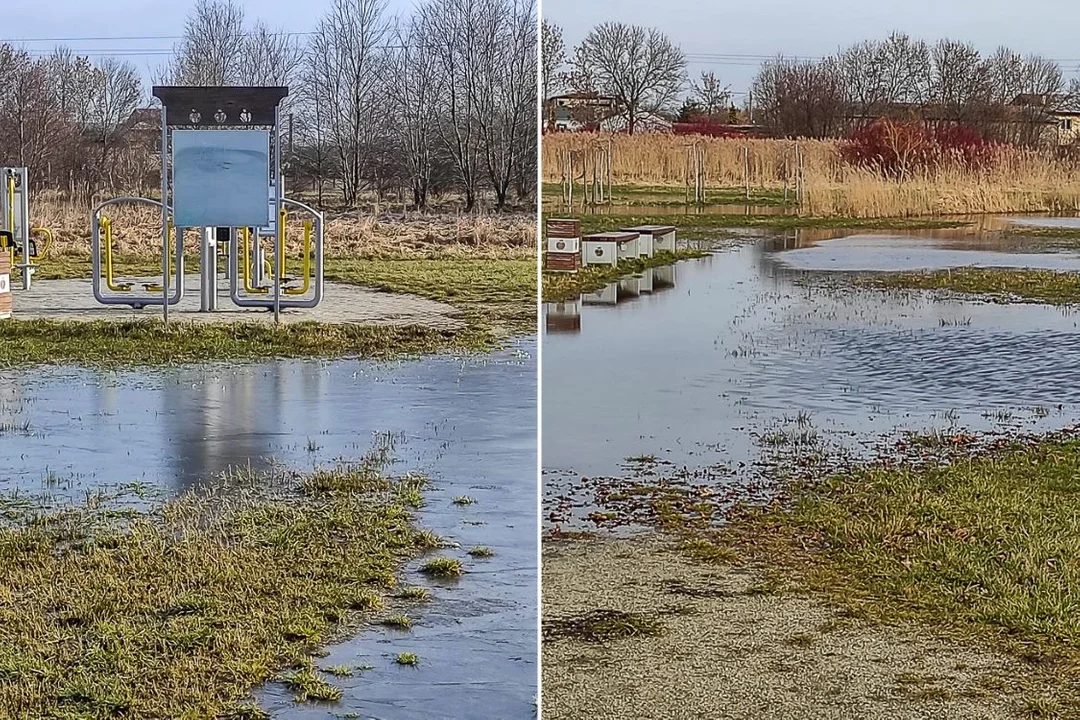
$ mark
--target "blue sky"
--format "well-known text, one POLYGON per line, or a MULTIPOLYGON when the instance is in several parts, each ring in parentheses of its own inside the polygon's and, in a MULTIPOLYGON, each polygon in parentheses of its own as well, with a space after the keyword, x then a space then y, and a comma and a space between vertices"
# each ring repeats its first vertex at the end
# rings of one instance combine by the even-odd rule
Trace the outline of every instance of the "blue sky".
POLYGON ((943 37, 969 41, 987 53, 1004 44, 1021 53, 1037 53, 1060 61, 1067 78, 1079 76, 1080 48, 1075 36, 1080 10, 1075 4, 1056 0, 886 0, 756 0, 744 2, 731 0, 542 0, 542 16, 562 26, 568 47, 580 40, 592 26, 608 20, 657 27, 669 35, 690 57, 689 73, 695 78, 702 70, 711 70, 734 91, 746 91, 761 58, 781 53, 791 56, 816 57, 836 51, 836 47, 866 38, 883 38, 895 29, 932 42, 943 37))
MULTIPOLYGON (((143 0, 0 0, 4 7, 0 17, 0 42, 27 41, 13 43, 33 53, 49 53, 56 44, 64 44, 95 59, 104 54, 117 55, 135 65, 146 78, 166 59, 160 52, 169 49, 182 30, 185 19, 194 2, 167 0, 152 2, 143 0), (53 38, 107 38, 56 43, 53 38), (124 40, 112 39, 117 37, 148 38, 124 40)), ((241 3, 249 19, 260 18, 274 29, 282 28, 291 32, 310 32, 331 4, 330 0, 251 0, 241 3)), ((387 0, 391 13, 407 13, 415 6, 410 0, 387 0)))

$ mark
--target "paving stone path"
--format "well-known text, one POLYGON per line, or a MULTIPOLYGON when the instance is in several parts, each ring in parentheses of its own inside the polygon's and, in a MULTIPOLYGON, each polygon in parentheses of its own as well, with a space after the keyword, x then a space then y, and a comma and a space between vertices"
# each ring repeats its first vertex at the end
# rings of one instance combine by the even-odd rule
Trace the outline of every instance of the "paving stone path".
MULTIPOLYGON (((347 284, 325 282, 323 301, 314 309, 291 309, 282 311, 282 322, 315 321, 329 323, 380 325, 416 325, 439 329, 460 329, 465 323, 456 307, 414 295, 383 292, 347 284)), ((45 318, 88 321, 95 320, 118 320, 162 317, 161 306, 149 306, 137 311, 126 305, 101 305, 94 299, 91 280, 84 278, 63 280, 35 280, 29 292, 13 287, 13 317, 22 319, 45 318)), ((272 311, 234 306, 229 296, 227 279, 219 279, 218 310, 208 313, 199 312, 200 300, 200 281, 198 275, 185 278, 185 295, 179 304, 170 307, 170 319, 201 322, 273 321, 272 311)), ((136 285, 141 294, 148 294, 136 285)))

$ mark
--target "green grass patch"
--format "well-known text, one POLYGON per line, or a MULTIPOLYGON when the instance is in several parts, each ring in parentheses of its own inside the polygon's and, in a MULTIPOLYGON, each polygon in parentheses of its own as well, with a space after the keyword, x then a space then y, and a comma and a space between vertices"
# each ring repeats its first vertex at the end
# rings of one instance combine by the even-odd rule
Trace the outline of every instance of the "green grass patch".
MULTIPOLYGON (((613 184, 611 188, 611 203, 617 205, 662 205, 681 206, 687 204, 687 190, 685 186, 644 184, 640 185, 628 184, 613 184)), ((706 204, 718 204, 763 206, 793 206, 795 202, 795 193, 793 188, 789 189, 786 202, 783 188, 771 188, 751 187, 748 200, 745 187, 711 187, 706 189, 706 204)), ((544 183, 543 188, 543 200, 548 203, 559 203, 563 193, 561 183, 544 183)), ((579 183, 574 189, 575 198, 581 198, 582 187, 579 183)), ((693 198, 693 190, 688 194, 693 198)))
MULTIPOLYGON (((534 260, 437 258, 430 259, 326 258, 325 279, 396 293, 409 293, 444 302, 460 309, 468 327, 459 331, 441 331, 413 326, 358 326, 308 322, 288 323, 277 329, 262 323, 190 323, 173 321, 169 328, 162 328, 157 313, 143 321, 102 321, 18 320, 18 301, 16 296, 15 321, 0 323, 0 368, 20 364, 81 364, 93 366, 151 365, 213 361, 315 356, 322 357, 354 356, 381 359, 445 351, 480 352, 493 350, 503 337, 536 331, 536 264, 534 260)), ((90 277, 92 270, 88 256, 58 255, 41 260, 34 278, 40 280, 90 277)), ((154 275, 160 273, 160 260, 148 256, 120 256, 115 259, 126 275, 154 275)), ((187 267, 198 268, 197 261, 187 267)))
POLYGON ((358 259, 333 258, 327 260, 325 274, 327 280, 354 284, 394 293, 410 293, 449 304, 461 310, 471 324, 494 329, 502 333, 536 332, 536 261, 532 259, 358 259))
POLYGON ((282 676, 282 681, 289 690, 295 693, 294 699, 297 703, 311 700, 323 701, 327 702, 340 700, 342 696, 342 690, 330 683, 313 669, 305 668, 282 676))
POLYGON ((77 364, 98 367, 151 366, 229 360, 249 361, 271 358, 287 358, 312 356, 387 359, 453 350, 480 351, 493 349, 498 341, 490 332, 472 328, 461 331, 437 330, 415 326, 366 326, 304 322, 275 325, 254 322, 216 323, 172 322, 167 326, 156 320, 126 320, 76 321, 36 319, 0 322, 0 367, 7 368, 41 364, 77 364))
POLYGON ((453 578, 460 577, 464 571, 460 560, 443 556, 426 561, 420 568, 421 572, 430 576, 440 578, 453 578))
POLYGON ((911 272, 883 273, 855 278, 851 281, 858 287, 878 289, 914 289, 947 291, 978 296, 987 300, 1002 302, 1022 301, 1055 305, 1069 305, 1080 302, 1080 274, 1047 270, 974 268, 969 267, 928 272, 911 272))
POLYGON ((475 546, 468 551, 469 555, 476 558, 489 558, 495 555, 494 551, 490 548, 486 546, 475 546))
POLYGON ((417 654, 410 652, 403 652, 396 655, 395 662, 399 665, 416 667, 419 663, 420 659, 417 654))
POLYGON ((280 675, 298 697, 332 700, 341 694, 313 671, 309 656, 360 616, 356 611, 377 607, 380 595, 393 587, 402 564, 432 547, 432 536, 415 528, 409 509, 397 501, 392 478, 343 483, 327 488, 288 471, 268 475, 238 474, 125 518, 86 507, 46 513, 0 525, 0 716, 54 718, 155 717, 198 718, 237 716, 255 686, 280 675))
POLYGON ((692 240, 718 240, 731 237, 734 229, 783 229, 814 228, 906 230, 962 227, 971 224, 966 221, 943 218, 867 218, 811 217, 792 215, 779 215, 709 212, 709 207, 689 208, 683 212, 649 213, 584 214, 560 212, 556 209, 544 212, 543 218, 556 217, 573 217, 581 220, 583 235, 641 225, 674 225, 680 238, 692 240))
POLYGON ((778 577, 791 578, 828 594, 855 617, 884 621, 910 620, 933 623, 967 637, 997 642, 1040 667, 1058 668, 1070 674, 1080 661, 1080 473, 1080 440, 1054 437, 1030 444, 1014 444, 987 454, 921 468, 869 466, 838 475, 820 483, 794 489, 794 502, 788 507, 751 511, 733 526, 734 541, 746 540, 746 551, 764 556, 778 577))

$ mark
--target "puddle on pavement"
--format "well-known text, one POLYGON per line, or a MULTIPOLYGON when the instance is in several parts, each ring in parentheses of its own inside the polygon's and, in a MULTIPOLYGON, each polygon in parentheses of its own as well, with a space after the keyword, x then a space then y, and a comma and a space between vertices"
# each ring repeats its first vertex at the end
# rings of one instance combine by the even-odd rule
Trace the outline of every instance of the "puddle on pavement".
MULTIPOLYGON (((1054 429, 1080 418, 1080 391, 1070 371, 1080 360, 1080 316, 1073 310, 1032 304, 996 305, 953 299, 938 299, 921 292, 860 290, 812 283, 815 275, 793 267, 790 238, 754 242, 615 283, 578 300, 545 305, 543 448, 545 522, 565 529, 590 528, 590 479, 635 476, 627 458, 651 455, 724 492, 740 486, 750 495, 757 483, 750 469, 768 452, 771 437, 790 448, 828 443, 851 447, 903 430, 992 430, 1022 426, 1026 430, 1054 429)), ((896 258, 895 244, 924 241, 859 237, 867 265, 881 266, 876 257, 896 258)), ((1005 260, 1080 269, 1080 257, 1036 254, 1015 257, 1001 251, 1005 260)), ((939 250, 962 257, 961 265, 971 265, 984 251, 939 250)), ((833 263, 807 262, 806 266, 833 268, 833 263)))
POLYGON ((535 717, 537 636, 536 453, 535 341, 495 355, 466 358, 440 357, 394 364, 371 364, 354 361, 269 363, 235 366, 195 366, 151 373, 106 373, 45 369, 5 375, 0 390, 0 451, 7 461, 0 492, 46 493, 78 502, 88 493, 133 481, 172 495, 234 465, 263 466, 272 461, 303 469, 363 456, 379 433, 394 435, 398 470, 423 471, 434 481, 417 521, 461 547, 439 552, 462 560, 467 573, 453 584, 425 580, 417 571, 420 560, 406 568, 406 583, 430 588, 434 601, 407 610, 415 622, 410 632, 371 628, 332 648, 318 666, 374 667, 346 678, 328 678, 345 691, 341 702, 296 704, 281 685, 269 684, 258 697, 275 718, 339 718, 351 712, 361 719, 535 717), (397 667, 392 658, 405 650, 420 655, 419 667, 397 667), (481 544, 495 551, 491 558, 473 559, 466 551, 481 544), (456 506, 451 499, 464 494, 476 499, 475 505, 456 506))

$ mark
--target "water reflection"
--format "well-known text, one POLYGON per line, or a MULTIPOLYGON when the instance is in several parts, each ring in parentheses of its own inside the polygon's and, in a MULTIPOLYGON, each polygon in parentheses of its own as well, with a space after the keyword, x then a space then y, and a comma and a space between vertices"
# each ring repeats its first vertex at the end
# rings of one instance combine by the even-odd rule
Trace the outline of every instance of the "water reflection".
POLYGON ((454 545, 440 552, 461 559, 468 572, 455 584, 428 583, 413 562, 406 571, 408 584, 428 584, 435 601, 407 611, 415 623, 410 633, 373 628, 335 646, 323 664, 373 668, 334 681, 345 690, 341 702, 296 704, 290 690, 272 682, 256 694, 275 719, 355 717, 387 719, 483 717, 528 718, 535 716, 537 638, 536 371, 534 340, 493 355, 460 357, 444 356, 388 365, 353 361, 272 363, 188 367, 153 373, 40 369, 0 374, 0 421, 27 431, 0 433, 0 452, 6 461, 0 475, 0 490, 42 491, 47 472, 68 478, 47 484, 49 492, 80 502, 87 491, 138 479, 174 494, 231 465, 262 465, 276 459, 298 469, 361 457, 379 433, 396 437, 397 471, 423 472, 433 481, 417 521, 454 545), (394 653, 413 650, 422 658, 418 668, 401 668, 392 661, 394 653), (468 556, 467 550, 480 544, 491 548, 495 555, 482 561, 468 556), (451 501, 462 494, 476 499, 465 508, 451 501))
MULTIPOLYGON (((580 333, 548 335, 544 347, 544 457, 546 497, 567 500, 579 478, 622 474, 626 457, 653 455, 688 468, 729 467, 735 483, 747 480, 737 469, 758 462, 762 449, 755 439, 804 412, 817 435, 851 445, 898 428, 946 427, 953 423, 976 429, 994 426, 997 408, 1009 409, 1013 420, 1038 428, 1056 427, 1080 418, 1080 394, 1070 371, 1080 360, 1080 316, 1074 310, 1027 304, 1003 305, 935 298, 928 293, 866 291, 797 282, 815 273, 785 260, 801 251, 799 234, 792 233, 676 264, 679 292, 657 293, 658 278, 654 272, 653 291, 623 302, 597 304, 581 302, 580 333)), ((997 253, 1018 264, 1058 260, 1069 256, 997 253)), ((986 251, 931 249, 959 254, 966 265, 986 251)))
POLYGON ((545 303, 543 307, 545 323, 545 332, 549 334, 558 333, 572 334, 581 332, 582 328, 581 318, 582 306, 599 306, 616 307, 624 304, 642 300, 676 288, 677 265, 669 265, 646 269, 640 273, 630 274, 610 283, 595 291, 581 294, 577 299, 566 301, 545 303))

